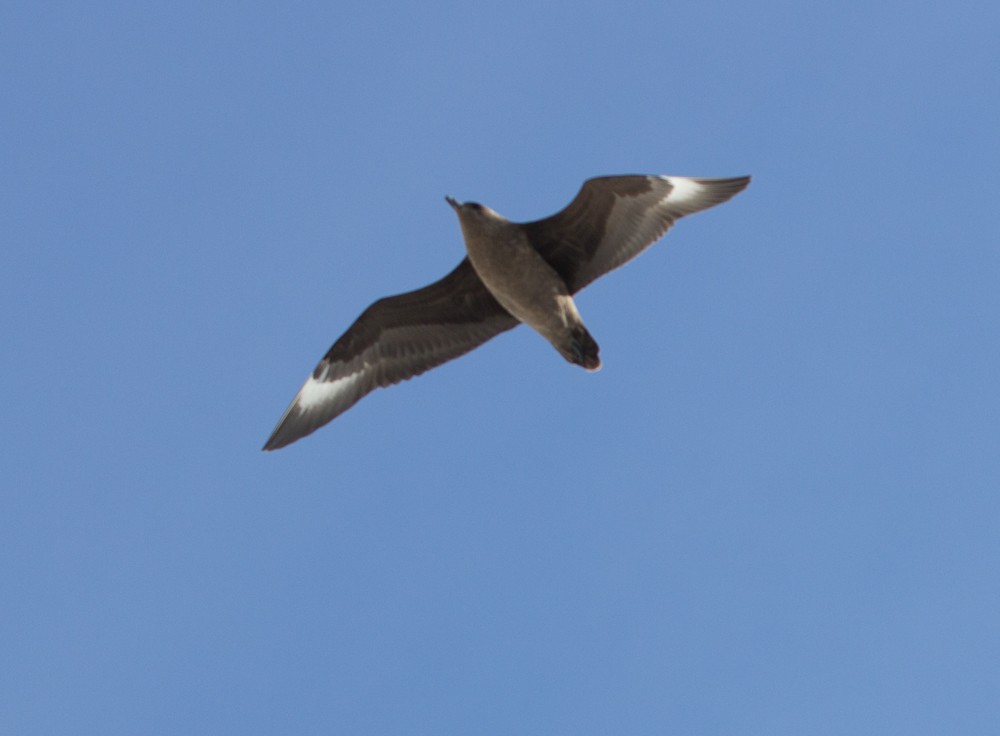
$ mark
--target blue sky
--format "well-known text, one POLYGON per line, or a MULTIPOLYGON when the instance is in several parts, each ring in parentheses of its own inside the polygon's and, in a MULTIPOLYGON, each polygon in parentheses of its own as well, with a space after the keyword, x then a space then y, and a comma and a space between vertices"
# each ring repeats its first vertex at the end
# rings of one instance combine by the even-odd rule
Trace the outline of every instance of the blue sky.
POLYGON ((15 3, 0 9, 0 61, 3 71, 1 333, 4 341, 2 457, 0 732, 15 734, 892 734, 987 733, 1000 721, 1000 347, 1000 252, 996 221, 1000 79, 996 3, 444 3, 15 3), (483 201, 512 219, 535 219, 563 207, 586 177, 614 172, 755 177, 750 189, 726 205, 683 221, 654 249, 580 293, 577 304, 602 349, 603 371, 590 375, 568 364, 525 327, 423 377, 370 396, 320 432, 276 454, 258 450, 313 364, 370 301, 437 280, 464 254, 457 221, 442 196, 483 201))

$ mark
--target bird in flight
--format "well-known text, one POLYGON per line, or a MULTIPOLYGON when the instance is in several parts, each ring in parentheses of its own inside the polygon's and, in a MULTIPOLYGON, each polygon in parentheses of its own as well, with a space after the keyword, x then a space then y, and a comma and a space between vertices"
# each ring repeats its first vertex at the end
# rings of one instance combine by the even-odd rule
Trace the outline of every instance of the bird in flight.
POLYGON ((589 178, 567 207, 546 219, 522 223, 511 222, 483 204, 446 199, 458 216, 468 255, 445 277, 421 289, 380 299, 367 308, 325 354, 282 416, 263 449, 276 450, 306 436, 347 410, 372 390, 406 380, 464 354, 523 322, 541 334, 566 360, 593 372, 601 367, 597 343, 585 327, 572 296, 599 277, 624 264, 661 238, 678 218, 721 204, 746 188, 751 177, 722 178, 628 175, 589 178))

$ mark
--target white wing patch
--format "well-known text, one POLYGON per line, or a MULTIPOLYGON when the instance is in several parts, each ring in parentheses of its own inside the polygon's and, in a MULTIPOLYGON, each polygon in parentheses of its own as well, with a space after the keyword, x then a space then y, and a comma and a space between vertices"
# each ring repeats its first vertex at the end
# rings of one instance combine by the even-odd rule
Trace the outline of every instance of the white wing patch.
POLYGON ((690 178, 673 176, 662 176, 661 179, 665 181, 672 187, 670 191, 660 202, 681 205, 690 201, 698 199, 703 192, 705 188, 702 184, 690 178))
POLYGON ((295 402, 302 411, 306 411, 318 405, 333 401, 340 395, 350 391, 362 376, 362 372, 358 372, 332 381, 317 380, 314 376, 310 376, 301 389, 295 402))

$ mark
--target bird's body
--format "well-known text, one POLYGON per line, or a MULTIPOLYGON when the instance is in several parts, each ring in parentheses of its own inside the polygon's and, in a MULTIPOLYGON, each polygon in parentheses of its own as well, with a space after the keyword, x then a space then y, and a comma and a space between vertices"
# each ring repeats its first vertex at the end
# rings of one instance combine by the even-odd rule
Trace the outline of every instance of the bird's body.
POLYGON ((519 321, 533 328, 546 339, 568 360, 592 371, 600 367, 596 343, 586 329, 566 284, 554 268, 547 263, 530 242, 522 226, 510 222, 491 209, 475 203, 461 204, 449 198, 449 202, 458 214, 469 259, 476 273, 489 291, 505 310, 519 321))
POLYGON ((678 218, 724 202, 747 187, 750 177, 723 179, 631 175, 588 179, 570 205, 549 218, 525 223, 512 223, 486 206, 447 199, 458 215, 468 255, 448 276, 424 288, 380 300, 371 305, 331 347, 283 415, 264 449, 278 449, 312 432, 352 406, 371 390, 407 379, 461 355, 522 322, 536 330, 569 361, 592 371, 600 367, 597 344, 584 325, 572 296, 595 279, 630 260, 662 236, 678 218))

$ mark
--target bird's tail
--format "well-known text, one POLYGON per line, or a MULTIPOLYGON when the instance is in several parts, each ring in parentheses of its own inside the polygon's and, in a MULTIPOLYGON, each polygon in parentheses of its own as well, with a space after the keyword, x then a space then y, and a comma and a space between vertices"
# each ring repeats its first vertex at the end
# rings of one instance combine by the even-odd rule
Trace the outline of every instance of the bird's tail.
POLYGON ((599 356, 599 346, 583 324, 573 329, 568 351, 563 352, 564 356, 571 362, 581 366, 589 371, 596 371, 600 369, 601 363, 599 356))

